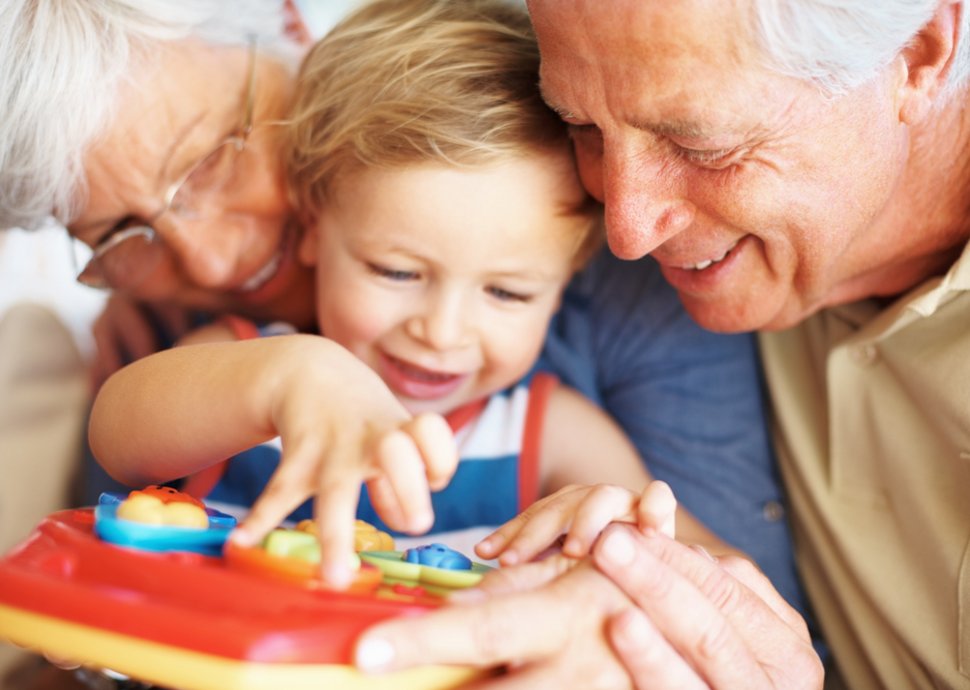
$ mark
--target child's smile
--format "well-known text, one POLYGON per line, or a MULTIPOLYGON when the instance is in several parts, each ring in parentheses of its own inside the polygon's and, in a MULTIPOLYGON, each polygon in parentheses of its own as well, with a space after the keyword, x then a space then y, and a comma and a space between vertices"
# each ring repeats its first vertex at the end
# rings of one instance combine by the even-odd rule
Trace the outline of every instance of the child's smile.
POLYGON ((447 397, 462 385, 469 378, 469 374, 451 373, 424 368, 388 354, 382 353, 377 371, 391 390, 400 397, 431 401, 447 397))
POLYGON ((563 287, 573 271, 575 253, 589 221, 565 212, 584 197, 565 148, 556 152, 509 158, 499 164, 461 168, 438 164, 423 164, 397 169, 364 169, 345 178, 303 243, 301 258, 317 264, 317 316, 322 333, 347 348, 376 371, 411 412, 446 412, 510 386, 524 376, 534 364, 563 287))

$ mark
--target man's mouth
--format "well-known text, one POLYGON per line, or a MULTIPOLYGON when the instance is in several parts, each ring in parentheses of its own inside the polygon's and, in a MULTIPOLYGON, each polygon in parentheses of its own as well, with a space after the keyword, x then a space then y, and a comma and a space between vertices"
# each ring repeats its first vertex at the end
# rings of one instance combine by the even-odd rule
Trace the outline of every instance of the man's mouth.
POLYGON ((684 270, 688 270, 701 271, 724 260, 737 245, 740 240, 737 240, 723 251, 719 256, 709 258, 694 264, 686 265, 678 267, 684 270))

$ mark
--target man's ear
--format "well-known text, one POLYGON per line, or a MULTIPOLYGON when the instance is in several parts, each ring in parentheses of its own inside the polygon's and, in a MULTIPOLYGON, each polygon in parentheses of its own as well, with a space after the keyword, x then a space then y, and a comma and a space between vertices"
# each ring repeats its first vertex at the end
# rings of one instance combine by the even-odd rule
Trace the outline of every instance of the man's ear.
POLYGON ((958 41, 961 37, 962 3, 957 0, 940 0, 935 13, 931 19, 916 35, 899 56, 905 70, 905 81, 900 85, 897 100, 900 121, 911 126, 921 121, 932 108, 935 100, 944 88, 954 60, 958 41))
POLYGON ((321 214, 313 213, 306 214, 300 214, 300 221, 302 228, 302 234, 298 241, 297 258, 300 263, 307 266, 315 266, 319 257, 317 253, 318 248, 321 219, 321 214))

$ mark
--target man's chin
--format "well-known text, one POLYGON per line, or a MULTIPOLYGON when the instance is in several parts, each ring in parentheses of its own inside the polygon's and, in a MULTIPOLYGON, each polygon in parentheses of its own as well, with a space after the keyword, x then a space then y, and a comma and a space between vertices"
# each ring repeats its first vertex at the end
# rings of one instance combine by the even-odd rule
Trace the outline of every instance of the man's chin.
POLYGON ((738 333, 767 330, 779 330, 790 327, 798 323, 801 318, 779 309, 774 305, 751 299, 740 301, 723 300, 715 301, 698 300, 697 298, 679 293, 682 302, 687 312, 698 325, 713 332, 724 333, 738 333))

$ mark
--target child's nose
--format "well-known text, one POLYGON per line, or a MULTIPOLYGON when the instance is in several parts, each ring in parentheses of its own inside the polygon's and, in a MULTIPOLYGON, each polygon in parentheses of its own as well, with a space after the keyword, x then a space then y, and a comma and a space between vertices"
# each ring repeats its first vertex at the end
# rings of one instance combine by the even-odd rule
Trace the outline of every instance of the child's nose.
POLYGON ((412 335, 436 350, 448 350, 458 348, 467 344, 469 340, 468 314, 466 309, 458 299, 444 299, 438 300, 421 314, 412 319, 412 335))

